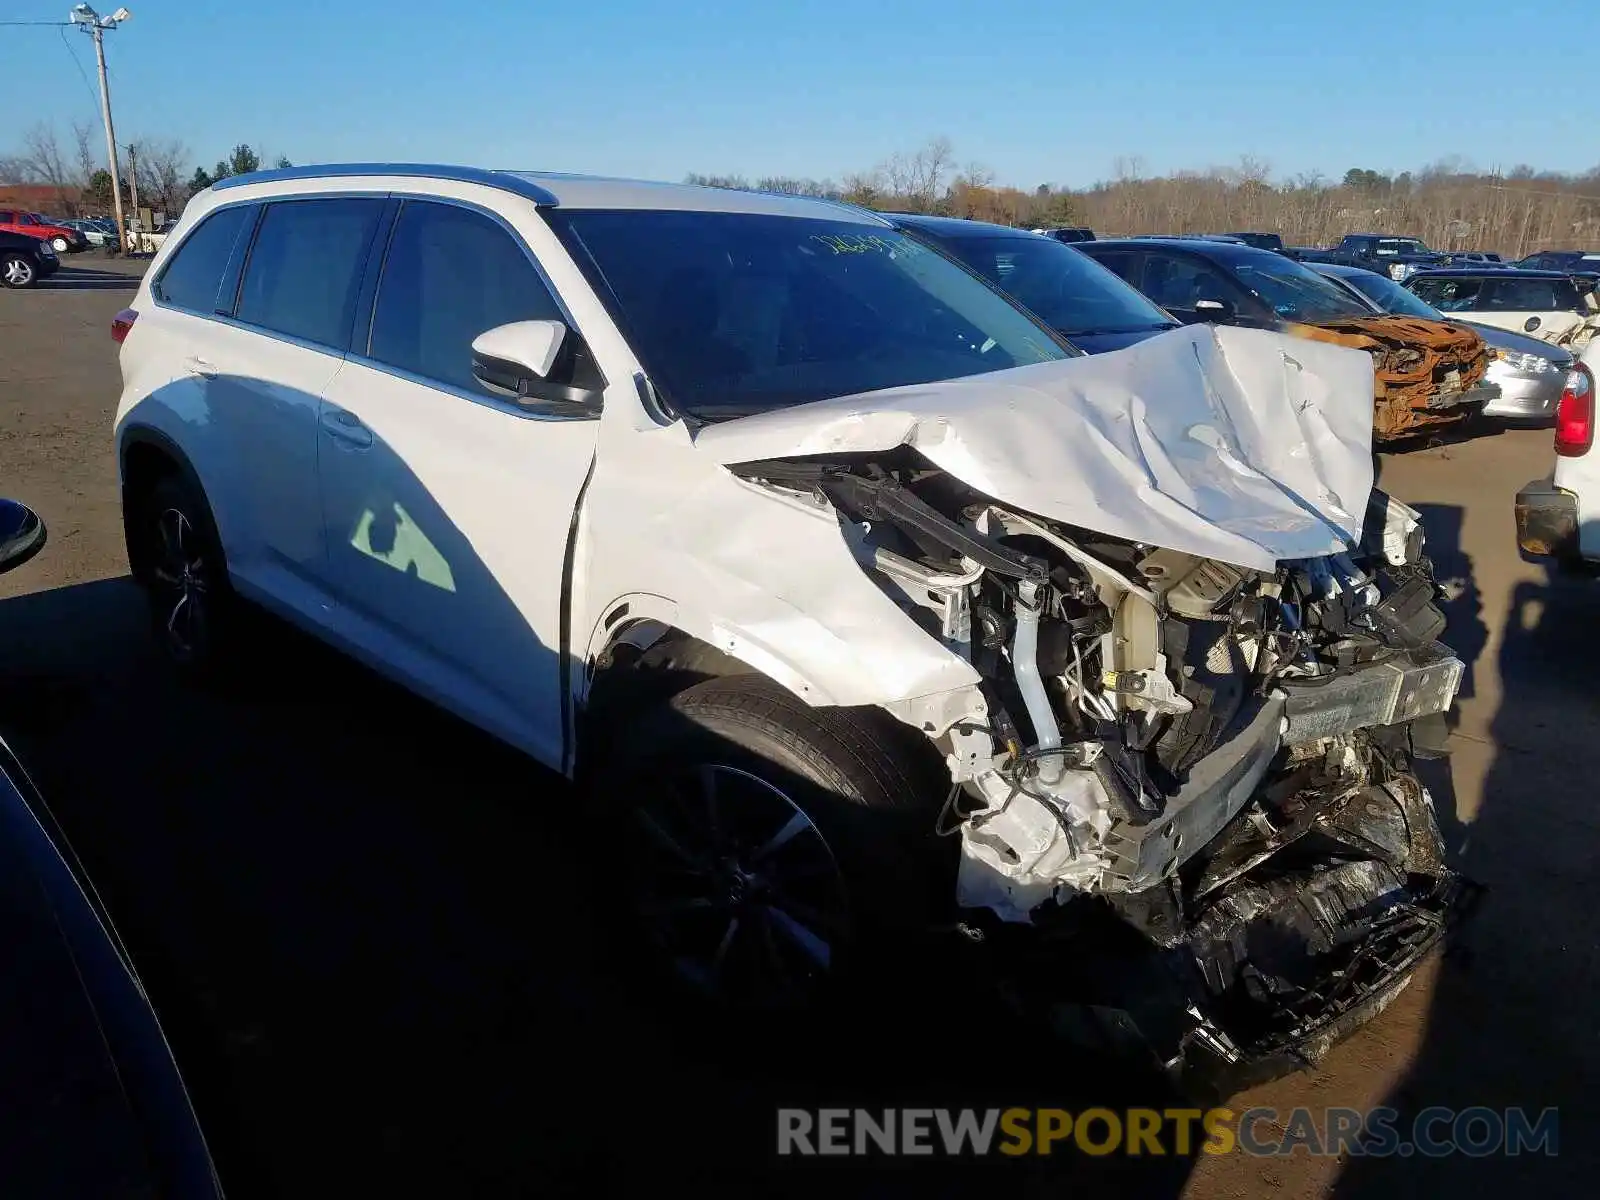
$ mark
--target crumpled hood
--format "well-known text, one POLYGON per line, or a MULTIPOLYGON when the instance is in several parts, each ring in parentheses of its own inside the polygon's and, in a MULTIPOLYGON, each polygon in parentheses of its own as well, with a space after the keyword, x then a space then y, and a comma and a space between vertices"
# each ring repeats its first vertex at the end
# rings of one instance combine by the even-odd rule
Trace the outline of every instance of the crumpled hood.
POLYGON ((695 434, 696 447, 722 464, 911 448, 954 477, 1009 507, 1090 530, 1267 571, 1281 561, 1344 551, 1358 538, 1372 484, 1373 365, 1367 353, 1259 330, 1191 325, 1119 351, 832 399, 706 426, 695 434))

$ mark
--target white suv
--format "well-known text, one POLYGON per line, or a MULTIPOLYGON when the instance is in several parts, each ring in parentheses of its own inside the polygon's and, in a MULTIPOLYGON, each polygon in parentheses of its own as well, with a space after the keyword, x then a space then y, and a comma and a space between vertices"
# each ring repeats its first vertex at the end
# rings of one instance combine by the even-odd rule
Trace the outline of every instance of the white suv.
POLYGON ((1600 562, 1600 454, 1594 453, 1597 414, 1596 377, 1600 369, 1600 341, 1593 341, 1566 376, 1565 385, 1557 405, 1554 444, 1556 460, 1550 477, 1525 484, 1514 499, 1519 548, 1527 555, 1552 558, 1562 565, 1600 562))
POLYGON ((1430 804, 1408 764, 1441 727, 1462 667, 1444 646, 1416 513, 1371 490, 1371 363, 1367 354, 1242 328, 1185 327, 1116 353, 1085 357, 977 276, 872 214, 823 200, 612 180, 416 166, 298 168, 229 179, 196 196, 116 326, 125 385, 116 432, 130 560, 171 657, 196 670, 222 659, 240 596, 276 612, 583 783, 591 830, 596 893, 632 892, 643 927, 679 977, 714 995, 758 1006, 793 1001, 933 929, 1054 931, 1064 950, 993 962, 1044 1006, 1126 1007, 1164 1061, 1300 1062, 1384 1005, 1459 908, 1462 886, 1441 860, 1430 804), (1092 953, 1107 930, 1145 952, 1092 953))

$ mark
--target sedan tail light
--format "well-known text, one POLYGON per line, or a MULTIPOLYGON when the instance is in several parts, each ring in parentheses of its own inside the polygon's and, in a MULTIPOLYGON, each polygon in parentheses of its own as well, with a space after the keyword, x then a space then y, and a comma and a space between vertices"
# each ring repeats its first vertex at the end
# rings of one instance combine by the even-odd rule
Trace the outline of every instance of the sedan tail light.
POLYGON ((137 310, 126 308, 117 313, 112 322, 111 329, 113 340, 119 344, 123 343, 134 324, 138 315, 137 310))
POLYGON ((1557 407, 1555 436, 1555 450, 1558 455, 1578 458, 1588 453, 1594 442, 1596 409, 1595 400, 1595 380, 1589 368, 1580 363, 1568 373, 1566 383, 1557 407))

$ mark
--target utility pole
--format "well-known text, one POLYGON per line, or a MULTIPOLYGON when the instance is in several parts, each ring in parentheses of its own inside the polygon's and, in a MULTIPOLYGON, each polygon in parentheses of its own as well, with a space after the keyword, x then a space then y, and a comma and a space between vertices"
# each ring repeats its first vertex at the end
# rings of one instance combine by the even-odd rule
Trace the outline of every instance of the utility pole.
POLYGON ((102 114, 106 137, 114 214, 120 248, 125 254, 129 247, 128 235, 123 208, 118 165, 118 156, 110 103, 103 40, 104 30, 115 29, 132 15, 126 8, 120 8, 110 16, 102 17, 85 2, 74 7, 70 15, 72 23, 82 26, 93 37, 97 62, 102 114))

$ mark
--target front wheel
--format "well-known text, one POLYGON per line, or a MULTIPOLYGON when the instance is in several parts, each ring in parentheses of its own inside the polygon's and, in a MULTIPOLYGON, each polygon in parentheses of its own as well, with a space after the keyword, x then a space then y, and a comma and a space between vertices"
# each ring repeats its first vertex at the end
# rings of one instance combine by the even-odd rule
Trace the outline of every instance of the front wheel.
POLYGON ((747 1012, 806 1007, 821 1001, 840 979, 858 975, 861 962, 910 948, 954 897, 955 843, 935 836, 936 815, 949 786, 927 741, 877 709, 814 708, 763 676, 741 675, 707 680, 676 695, 659 711, 610 744, 611 760, 596 778, 599 802, 616 814, 623 830, 632 914, 648 948, 681 986, 717 1007, 747 1012))
POLYGON ((70 244, 66 238, 58 236, 51 239, 51 244, 58 254, 67 253, 70 248, 70 244))
POLYGON ((0 281, 6 288, 21 289, 33 286, 37 280, 38 274, 33 262, 22 252, 9 252, 0 255, 0 281))

